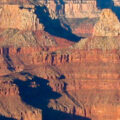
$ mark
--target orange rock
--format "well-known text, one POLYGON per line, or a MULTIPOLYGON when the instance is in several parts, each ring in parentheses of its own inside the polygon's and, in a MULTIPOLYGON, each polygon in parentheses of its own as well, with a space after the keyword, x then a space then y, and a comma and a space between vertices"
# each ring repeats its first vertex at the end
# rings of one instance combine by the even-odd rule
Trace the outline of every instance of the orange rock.
POLYGON ((100 17, 100 19, 94 27, 93 37, 94 36, 118 36, 120 32, 120 23, 117 17, 112 11, 113 10, 108 9, 104 9, 101 14, 100 17))
POLYGON ((28 5, 24 6, 25 8, 21 9, 19 5, 3 5, 0 12, 0 28, 3 29, 12 28, 22 30, 42 30, 44 29, 43 25, 38 22, 39 21, 37 17, 34 13, 34 6, 32 5, 28 5), (30 12, 27 8, 29 7, 31 8, 30 12))
POLYGON ((90 18, 94 18, 99 16, 99 10, 97 9, 96 2, 95 0, 87 1, 88 0, 84 1, 67 1, 65 4, 64 8, 65 10, 64 9, 65 15, 67 18, 83 18, 87 17, 90 18))
POLYGON ((37 109, 39 110, 29 111, 24 112, 26 113, 22 113, 22 116, 20 120, 42 120, 42 114, 41 110, 37 109))

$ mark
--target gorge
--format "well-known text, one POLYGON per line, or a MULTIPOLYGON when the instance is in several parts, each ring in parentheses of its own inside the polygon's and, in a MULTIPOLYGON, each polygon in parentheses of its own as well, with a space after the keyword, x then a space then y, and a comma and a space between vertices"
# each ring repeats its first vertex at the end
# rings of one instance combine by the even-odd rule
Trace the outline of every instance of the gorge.
POLYGON ((112 0, 114 1, 107 0, 101 3, 97 0, 64 1, 62 1, 19 0, 1 0, 0 9, 0 120, 119 120, 120 118, 120 66, 120 24, 118 15, 115 11, 119 9, 120 4, 119 0, 112 0))

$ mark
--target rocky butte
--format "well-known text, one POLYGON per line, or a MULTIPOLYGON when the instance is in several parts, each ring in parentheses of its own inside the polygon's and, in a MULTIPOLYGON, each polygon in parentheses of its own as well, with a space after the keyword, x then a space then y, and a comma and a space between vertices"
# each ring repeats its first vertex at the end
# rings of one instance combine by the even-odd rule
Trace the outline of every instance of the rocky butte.
POLYGON ((100 16, 100 19, 96 24, 94 28, 94 30, 93 35, 96 36, 119 36, 120 34, 120 23, 116 15, 113 13, 112 12, 110 9, 105 9, 107 10, 103 10, 100 16))
MULTIPOLYGON (((9 3, 11 1, 4 1, 10 4, 1 5, 0 18, 0 120, 5 120, 9 119, 14 120, 116 120, 120 119, 120 66, 119 68, 120 62, 120 38, 119 34, 120 26, 119 20, 113 11, 109 9, 103 9, 101 12, 100 17, 94 22, 92 30, 93 30, 92 35, 86 38, 82 39, 77 42, 71 41, 64 36, 60 37, 55 34, 51 34, 50 32, 55 29, 55 23, 49 26, 51 31, 46 31, 46 27, 47 24, 42 21, 42 17, 40 17, 36 14, 36 3, 28 4, 24 4, 22 6, 16 3, 14 5, 9 3)), ((48 18, 45 20, 54 21, 53 18, 48 18)), ((44 7, 40 5, 39 8, 45 8, 44 7)), ((47 15, 44 12, 43 17, 47 15)), ((66 33, 66 29, 62 29, 66 33)), ((64 28, 66 27, 62 24, 61 24, 64 28)), ((49 17, 51 16, 49 13, 49 17)))

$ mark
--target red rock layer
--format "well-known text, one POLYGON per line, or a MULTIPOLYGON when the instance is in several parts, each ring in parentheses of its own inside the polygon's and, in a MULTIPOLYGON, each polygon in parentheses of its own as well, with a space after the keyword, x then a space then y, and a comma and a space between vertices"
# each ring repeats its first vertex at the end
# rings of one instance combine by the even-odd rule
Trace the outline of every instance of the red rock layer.
POLYGON ((113 120, 117 120, 119 117, 119 100, 120 94, 119 96, 120 86, 120 81, 119 83, 120 75, 120 71, 119 67, 120 63, 119 52, 115 51, 116 50, 111 51, 107 51, 93 50, 85 51, 79 50, 81 51, 73 52, 72 56, 73 54, 74 56, 74 60, 72 62, 64 64, 59 64, 57 65, 58 67, 65 76, 66 90, 70 95, 67 97, 70 97, 77 106, 82 105, 83 105, 83 108, 82 108, 85 112, 84 111, 82 115, 80 108, 75 107, 76 113, 74 114, 85 116, 94 120, 109 120, 107 119, 113 120))
POLYGON ((1 86, 0 89, 0 96, 12 96, 19 95, 19 91, 16 85, 12 83, 9 81, 4 81, 4 83, 2 79, 0 85, 1 86))
POLYGON ((74 29, 76 30, 73 30, 73 34, 74 33, 81 36, 86 36, 84 37, 89 36, 90 36, 94 33, 93 32, 94 25, 87 23, 89 24, 82 24, 78 27, 74 29))
MULTIPOLYGON (((47 52, 48 51, 43 51, 41 47, 28 47, 16 48, 10 47, 12 48, 1 48, 0 50, 0 54, 3 55, 7 54, 12 57, 13 55, 22 56, 20 55, 26 56, 30 54, 31 55, 30 58, 34 61, 33 64, 43 64, 41 63, 50 64, 56 64, 71 63, 92 63, 96 62, 113 63, 119 63, 120 61, 120 57, 119 50, 105 50, 107 51, 99 50, 81 50, 72 50, 67 53, 65 52, 62 53, 58 52, 54 52, 52 48, 47 52), (36 59, 36 63, 35 61, 36 59)), ((57 47, 54 49, 58 49, 57 47)))
MULTIPOLYGON (((120 67, 119 69, 120 61, 120 57, 119 50, 94 50, 79 50, 77 49, 62 52, 63 53, 52 51, 42 51, 41 48, 33 47, 26 47, 22 48, 1 48, 0 51, 1 55, 8 55, 11 59, 13 63, 12 63, 15 69, 16 65, 20 67, 22 63, 24 67, 20 70, 27 69, 26 66, 33 71, 35 71, 30 68, 30 66, 34 66, 36 70, 36 73, 32 72, 37 75, 41 70, 44 72, 43 68, 40 68, 41 64, 42 65, 47 66, 53 65, 58 68, 65 77, 64 82, 60 80, 56 80, 57 78, 53 76, 49 77, 49 75, 46 75, 46 78, 49 79, 50 83, 49 85, 51 86, 53 90, 62 94, 63 94, 62 98, 58 99, 58 103, 53 105, 54 109, 73 114, 72 110, 74 109, 69 106, 67 106, 65 110, 64 107, 60 107, 61 103, 63 106, 63 102, 65 99, 69 102, 68 103, 75 107, 75 113, 76 115, 85 116, 90 118, 94 120, 98 120, 100 119, 107 120, 103 118, 105 117, 108 119, 110 118, 111 120, 119 118, 119 105, 117 101, 119 97, 120 83, 119 81, 120 77, 120 67), (79 102, 78 103, 84 105, 82 106, 84 107, 80 108, 75 101, 79 102), (67 93, 64 91, 68 91, 69 96, 65 95, 67 93), (35 66, 36 64, 39 68, 38 71, 35 66), (110 100, 111 101, 106 101, 106 99, 110 100), (104 106, 104 109, 101 107, 100 106, 104 106), (102 113, 98 112, 102 110, 102 113), (65 85, 64 83, 66 83, 66 87, 65 85), (112 109, 111 111, 108 109, 112 109), (18 60, 16 59, 19 58, 18 60)), ((14 88, 16 87, 10 85, 11 89, 9 88, 9 84, 5 85, 2 83, 5 87, 1 89, 1 95, 14 95, 18 94, 17 88, 14 88), (7 85, 7 90, 6 88, 7 85)), ((46 66, 45 69, 45 74, 49 73, 52 74, 52 71, 47 71, 46 66)), ((59 71, 56 69, 51 67, 52 68, 54 71, 59 71)), ((28 114, 25 115, 28 116, 25 120, 28 118, 30 119, 28 114)))

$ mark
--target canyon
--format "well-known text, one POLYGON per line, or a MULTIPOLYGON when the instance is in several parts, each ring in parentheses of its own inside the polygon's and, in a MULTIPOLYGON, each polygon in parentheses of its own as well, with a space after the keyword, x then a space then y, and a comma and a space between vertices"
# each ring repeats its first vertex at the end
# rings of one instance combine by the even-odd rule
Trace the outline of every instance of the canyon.
MULTIPOLYGON (((119 69, 120 61, 120 26, 119 17, 113 10, 106 8, 100 9, 97 5, 99 2, 95 0, 67 1, 63 4, 55 1, 43 1, 13 0, 15 1, 7 0, 2 0, 0 7, 0 120, 77 120, 120 120, 120 67, 119 69), (63 13, 66 19, 64 20, 60 18, 63 13), (85 38, 77 36, 78 35, 84 36, 85 38), (69 24, 71 28, 68 27, 69 24), (66 23, 67 18, 67 25, 66 23)), ((114 7, 119 6, 119 0, 113 0, 114 7)))

